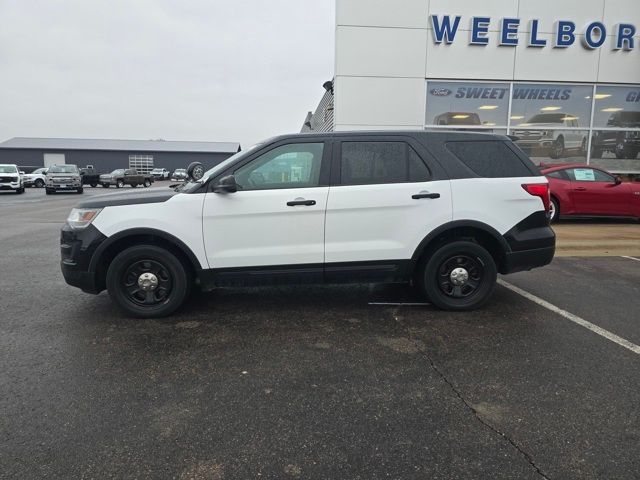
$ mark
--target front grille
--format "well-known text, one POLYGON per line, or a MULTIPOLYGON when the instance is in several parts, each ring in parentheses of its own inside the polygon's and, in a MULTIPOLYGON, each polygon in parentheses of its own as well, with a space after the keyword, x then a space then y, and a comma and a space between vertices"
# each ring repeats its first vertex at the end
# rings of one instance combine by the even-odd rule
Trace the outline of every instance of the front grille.
POLYGON ((70 178, 53 178, 53 182, 63 184, 71 183, 74 181, 70 178))
POLYGON ((17 182, 18 180, 16 177, 0 176, 0 182, 5 183, 10 183, 17 182))

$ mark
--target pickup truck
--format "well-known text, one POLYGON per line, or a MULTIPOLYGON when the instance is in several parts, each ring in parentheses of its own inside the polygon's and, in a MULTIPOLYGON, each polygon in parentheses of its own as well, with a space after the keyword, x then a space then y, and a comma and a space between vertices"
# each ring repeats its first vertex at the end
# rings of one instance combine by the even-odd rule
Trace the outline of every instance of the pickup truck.
POLYGON ((149 187, 153 181, 153 177, 151 175, 138 173, 135 169, 117 169, 108 174, 100 175, 99 182, 103 187, 107 188, 114 184, 118 189, 128 185, 135 188, 139 185, 144 185, 144 187, 149 187))
POLYGON ((80 172, 82 179, 82 185, 89 185, 92 187, 96 187, 100 182, 100 175, 93 167, 80 168, 80 172))

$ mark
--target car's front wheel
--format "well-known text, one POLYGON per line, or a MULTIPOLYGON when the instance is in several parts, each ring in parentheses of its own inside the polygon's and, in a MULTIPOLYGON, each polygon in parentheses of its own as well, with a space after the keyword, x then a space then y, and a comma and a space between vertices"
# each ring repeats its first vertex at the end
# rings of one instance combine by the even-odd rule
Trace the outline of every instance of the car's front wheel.
POLYGON ((185 299, 191 287, 191 278, 185 265, 174 255, 166 249, 152 245, 138 245, 124 250, 115 257, 109 266, 106 278, 106 285, 110 296, 124 311, 133 316, 141 318, 148 318, 161 317, 169 315, 179 308, 185 299))
POLYGON ((550 156, 553 159, 557 159, 561 158, 564 154, 565 150, 564 138, 561 136, 557 138, 557 139, 554 143, 551 151, 550 156))
POLYGON ((116 183, 116 187, 119 188, 123 188, 125 184, 123 180, 118 180, 116 183))
POLYGON ((554 223, 559 217, 560 212, 559 203, 554 197, 551 198, 549 216, 550 223, 554 223))
POLYGON ((494 259, 488 251, 478 244, 470 241, 457 241, 440 246, 432 255, 424 265, 420 284, 427 298, 436 306, 445 310, 462 311, 471 310, 479 307, 486 302, 494 290, 497 276, 497 269, 494 259))
POLYGON ((35 187, 40 188, 44 187, 45 183, 42 179, 36 179, 34 183, 35 187))

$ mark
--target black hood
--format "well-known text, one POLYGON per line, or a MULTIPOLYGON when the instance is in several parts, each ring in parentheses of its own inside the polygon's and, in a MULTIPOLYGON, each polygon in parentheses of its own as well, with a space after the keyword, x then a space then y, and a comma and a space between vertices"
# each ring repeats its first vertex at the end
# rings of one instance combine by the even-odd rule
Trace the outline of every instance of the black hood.
POLYGON ((79 203, 75 208, 101 208, 113 206, 131 205, 151 203, 163 203, 179 193, 172 190, 168 189, 155 189, 147 191, 139 191, 120 192, 109 194, 98 195, 90 198, 79 203))

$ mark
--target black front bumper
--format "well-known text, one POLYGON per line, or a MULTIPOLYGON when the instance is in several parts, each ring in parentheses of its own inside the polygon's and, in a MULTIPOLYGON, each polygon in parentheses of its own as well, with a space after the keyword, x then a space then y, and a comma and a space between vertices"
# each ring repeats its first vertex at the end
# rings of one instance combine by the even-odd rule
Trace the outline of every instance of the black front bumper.
POLYGON ((76 287, 88 293, 98 293, 105 288, 97 283, 97 279, 96 272, 90 269, 91 260, 98 247, 106 238, 99 230, 92 225, 90 225, 83 229, 73 229, 67 223, 62 227, 60 243, 61 251, 61 268, 64 279, 68 284, 76 287))

